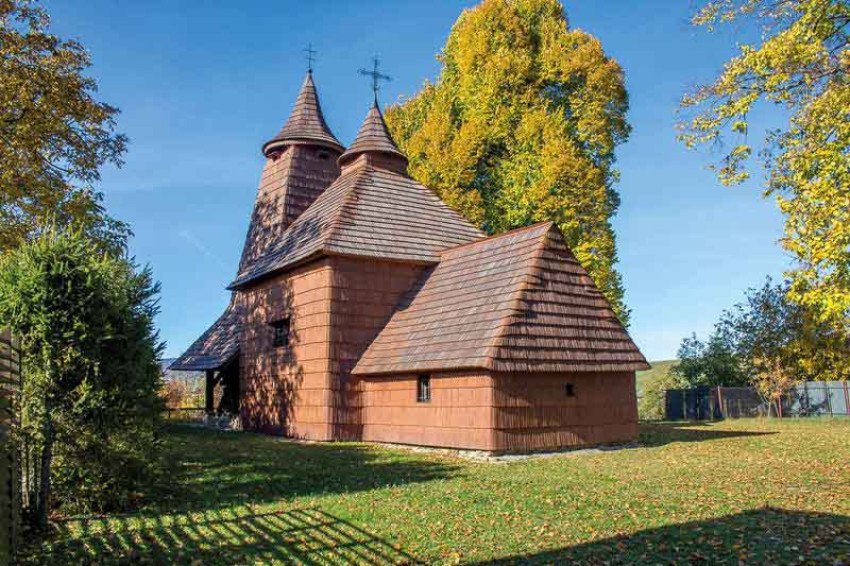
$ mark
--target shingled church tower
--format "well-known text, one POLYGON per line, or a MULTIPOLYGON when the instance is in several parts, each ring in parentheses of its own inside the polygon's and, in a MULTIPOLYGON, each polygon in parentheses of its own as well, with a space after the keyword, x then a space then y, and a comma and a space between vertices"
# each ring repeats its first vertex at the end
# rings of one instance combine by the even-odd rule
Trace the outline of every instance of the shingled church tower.
MULTIPOLYGON (((339 175, 338 159, 345 149, 331 131, 324 119, 313 78, 311 69, 305 78, 291 114, 281 130, 262 146, 262 153, 266 157, 246 238, 244 243, 238 272, 248 268, 268 251, 269 246, 279 239, 294 220, 298 218, 339 175)), ((243 315, 238 294, 234 293, 226 310, 216 321, 170 368, 177 370, 205 371, 207 376, 207 412, 213 411, 211 390, 220 382, 224 387, 224 396, 221 409, 236 413, 239 407, 240 391, 244 386, 240 383, 239 360, 243 315)))
POLYGON ((301 89, 290 117, 278 134, 262 146, 262 151, 266 158, 239 267, 240 272, 264 254, 270 245, 278 240, 291 223, 307 209, 315 200, 339 175, 340 171, 337 162, 344 149, 325 123, 312 76, 312 72, 308 72, 301 89))

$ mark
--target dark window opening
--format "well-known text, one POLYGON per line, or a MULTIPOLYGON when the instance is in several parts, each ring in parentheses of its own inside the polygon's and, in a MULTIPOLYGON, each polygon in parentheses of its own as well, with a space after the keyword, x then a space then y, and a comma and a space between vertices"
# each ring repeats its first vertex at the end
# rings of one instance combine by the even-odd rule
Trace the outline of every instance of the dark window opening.
POLYGON ((273 346, 278 347, 289 346, 290 321, 289 317, 283 319, 277 320, 270 323, 273 331, 273 346))
POLYGON ((574 386, 572 383, 569 383, 565 384, 565 393, 567 397, 574 397, 575 395, 574 386))
POLYGON ((430 402, 431 398, 430 376, 426 375, 419 375, 417 381, 417 402, 422 403, 430 402))
POLYGON ((324 151, 319 151, 317 155, 318 155, 318 159, 323 160, 328 160, 330 156, 328 152, 324 151))

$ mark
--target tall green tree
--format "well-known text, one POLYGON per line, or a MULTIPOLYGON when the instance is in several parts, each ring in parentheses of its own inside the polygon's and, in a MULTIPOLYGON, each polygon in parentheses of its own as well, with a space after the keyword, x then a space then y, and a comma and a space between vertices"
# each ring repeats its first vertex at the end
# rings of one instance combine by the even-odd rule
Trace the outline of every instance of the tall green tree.
POLYGON ((121 250, 130 231, 126 225, 109 217, 102 206, 102 194, 93 188, 100 177, 99 168, 106 163, 120 165, 127 138, 115 132, 116 108, 95 99, 98 84, 84 74, 90 65, 89 55, 80 43, 61 39, 50 33, 48 16, 43 8, 27 0, 0 0, 0 253, 18 246, 35 237, 49 224, 75 227, 85 232, 103 248, 121 250))
POLYGON ((28 498, 40 525, 45 526, 51 505, 75 511, 97 511, 125 506, 143 490, 157 466, 156 436, 162 408, 160 368, 157 362, 161 349, 154 326, 158 288, 148 270, 138 271, 128 259, 99 251, 81 232, 45 232, 33 241, 0 256, 0 319, 20 340, 22 355, 22 432, 33 455, 27 484, 33 486, 28 498))
POLYGON ((768 173, 765 196, 774 197, 785 217, 783 245, 800 263, 790 274, 792 282, 790 296, 850 336, 850 72, 850 3, 846 0, 711 0, 703 3, 691 21, 712 31, 724 24, 750 22, 762 27, 761 39, 754 44, 740 44, 738 54, 728 61, 717 78, 684 97, 680 138, 689 147, 705 144, 724 147, 723 157, 714 167, 721 182, 732 186, 751 176, 748 167, 755 152, 761 156, 768 173), (777 104, 791 114, 787 126, 766 134, 758 152, 749 131, 748 115, 758 103, 777 104))
POLYGON ((616 243, 611 221, 620 203, 614 185, 619 175, 614 167, 616 146, 626 140, 630 130, 625 118, 628 102, 621 66, 605 53, 599 40, 584 31, 570 28, 562 4, 556 0, 486 0, 474 8, 464 11, 453 27, 439 59, 443 67, 435 83, 427 82, 417 95, 387 110, 387 122, 394 136, 409 157, 411 176, 437 191, 447 203, 491 234, 545 220, 556 221, 579 260, 588 270, 625 323, 628 319, 620 274, 616 270, 616 243))
POLYGON ((768 400, 775 401, 795 383, 810 380, 832 381, 850 379, 850 342, 830 324, 820 320, 806 307, 788 299, 790 282, 774 283, 769 277, 761 287, 747 290, 744 300, 723 313, 707 341, 703 343, 694 336, 684 339, 678 354, 680 361, 672 370, 682 384, 689 386, 707 385, 731 386, 754 385, 768 400))

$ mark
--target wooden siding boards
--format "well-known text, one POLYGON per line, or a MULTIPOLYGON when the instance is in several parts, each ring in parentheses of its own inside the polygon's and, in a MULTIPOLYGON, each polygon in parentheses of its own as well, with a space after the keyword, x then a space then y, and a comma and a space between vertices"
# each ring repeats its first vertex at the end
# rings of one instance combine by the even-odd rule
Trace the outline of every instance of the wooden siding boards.
POLYGON ((405 175, 375 166, 367 154, 344 168, 340 176, 289 228, 267 254, 240 273, 230 287, 236 289, 315 257, 331 254, 364 257, 402 262, 435 263, 440 260, 440 252, 448 248, 479 239, 484 235, 445 204, 431 191, 405 175))
POLYGON ((421 403, 416 401, 417 375, 394 375, 390 377, 368 377, 359 381, 363 407, 362 426, 362 439, 366 441, 383 442, 490 451, 494 450, 492 428, 493 380, 484 373, 455 372, 434 374, 431 379, 431 402, 421 403))
POLYGON ((524 372, 494 373, 493 422, 493 450, 500 452, 546 450, 633 441, 637 436, 637 410, 634 372, 528 373, 524 372), (567 396, 564 389, 567 382, 574 386, 574 396, 567 396))
POLYGON ((338 440, 358 440, 362 438, 361 406, 360 391, 356 382, 352 381, 350 372, 363 352, 374 339, 392 315, 400 299, 421 276, 423 267, 418 265, 387 262, 365 258, 331 257, 329 261, 332 267, 330 313, 330 368, 333 409, 333 437, 338 440))
POLYGON ((239 265, 239 272, 251 269, 252 265, 267 253, 271 247, 278 243, 289 226, 338 178, 340 171, 333 158, 328 150, 308 145, 290 145, 267 159, 262 173, 254 206, 239 265))
POLYGON ((185 371, 208 370, 219 369, 235 358, 239 351, 239 336, 242 310, 233 295, 229 304, 222 315, 178 358, 171 365, 168 369, 185 371))
POLYGON ((649 366, 590 278, 567 248, 559 231, 552 223, 543 223, 450 249, 443 253, 440 263, 410 291, 390 321, 362 356, 353 372, 359 375, 478 368, 500 371, 562 372, 585 371, 632 371, 649 366))
POLYGON ((245 312, 241 345, 241 414, 244 428, 314 440, 331 440, 330 348, 329 335, 330 316, 329 305, 332 289, 332 267, 325 259, 267 280, 238 294, 245 312), (271 321, 290 317, 289 346, 274 347, 271 321))

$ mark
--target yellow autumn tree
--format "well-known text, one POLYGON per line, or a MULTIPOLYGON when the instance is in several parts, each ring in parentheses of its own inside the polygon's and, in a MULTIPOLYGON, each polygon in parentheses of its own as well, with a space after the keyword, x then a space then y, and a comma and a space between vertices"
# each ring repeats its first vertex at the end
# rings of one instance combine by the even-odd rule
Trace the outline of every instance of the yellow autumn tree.
POLYGON ((754 155, 760 155, 768 172, 765 196, 775 198, 786 219, 782 244, 797 260, 798 265, 789 274, 792 281, 789 297, 816 312, 819 317, 850 336, 850 71, 850 3, 846 0, 709 0, 696 12, 692 23, 713 30, 725 23, 753 21, 762 28, 762 35, 756 45, 743 44, 715 80, 684 97, 680 139, 689 147, 705 144, 724 147, 722 160, 714 165, 721 182, 729 186, 749 178, 748 167, 754 155), (762 136, 751 136, 747 116, 758 103, 777 104, 791 114, 788 124, 779 130, 765 134, 760 152, 754 146, 762 136))
POLYGON ((419 93, 390 108, 386 115, 392 134, 410 159, 411 176, 437 191, 444 201, 491 234, 550 219, 559 225, 578 259, 588 270, 623 321, 628 320, 620 274, 614 269, 617 261, 615 236, 610 222, 620 203, 614 185, 619 177, 614 166, 616 146, 626 140, 630 130, 625 118, 628 102, 621 66, 605 53, 599 40, 584 31, 570 28, 562 5, 556 0, 486 0, 474 8, 462 12, 438 58, 443 67, 435 83, 427 82, 419 93))

